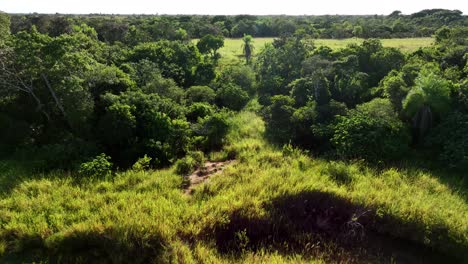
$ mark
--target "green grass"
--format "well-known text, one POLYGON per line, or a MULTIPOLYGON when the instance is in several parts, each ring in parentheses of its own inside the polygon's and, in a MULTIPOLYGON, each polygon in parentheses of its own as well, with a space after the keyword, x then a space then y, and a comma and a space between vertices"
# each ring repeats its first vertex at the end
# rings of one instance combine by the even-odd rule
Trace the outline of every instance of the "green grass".
MULTIPOLYGON (((402 39, 383 39, 381 40, 384 47, 392 47, 397 48, 405 52, 412 52, 421 47, 426 47, 432 45, 435 39, 431 38, 404 38, 402 39)), ((223 48, 221 48, 219 52, 222 57, 220 61, 220 65, 230 65, 238 63, 240 59, 243 59, 242 52, 242 39, 233 39, 229 38, 225 40, 225 44, 223 48)), ((338 49, 343 48, 350 44, 359 44, 363 42, 363 39, 355 38, 350 38, 348 39, 318 39, 314 41, 316 46, 327 46, 335 50, 338 49)), ((273 42, 273 38, 255 38, 253 43, 255 47, 254 54, 258 52, 263 48, 265 44, 273 42)), ((195 43, 198 40, 194 40, 195 43)))
POLYGON ((467 257, 468 241, 468 196, 459 178, 413 168, 389 168, 379 171, 360 163, 331 162, 306 155, 298 150, 283 152, 264 140, 264 122, 253 112, 242 112, 230 120, 233 128, 228 137, 228 143, 222 152, 211 154, 211 158, 221 159, 229 153, 236 155, 237 162, 195 189, 193 196, 184 195, 182 177, 175 174, 173 168, 157 171, 117 173, 114 179, 86 181, 75 180, 75 176, 55 173, 29 179, 22 177, 13 185, 7 183, 7 177, 15 178, 14 171, 22 172, 13 165, 0 173, 1 187, 5 192, 0 200, 0 257, 0 262, 13 263, 40 261, 75 263, 98 263, 111 261, 115 263, 253 263, 368 262, 373 263, 408 258, 414 262, 436 262, 449 256, 467 257), (360 241, 358 236, 348 235, 352 231, 366 234, 368 243, 360 241), (432 248, 444 254, 434 254, 425 248, 432 248), (319 226, 321 217, 330 220, 319 226), (388 250, 380 253, 374 245, 388 250))

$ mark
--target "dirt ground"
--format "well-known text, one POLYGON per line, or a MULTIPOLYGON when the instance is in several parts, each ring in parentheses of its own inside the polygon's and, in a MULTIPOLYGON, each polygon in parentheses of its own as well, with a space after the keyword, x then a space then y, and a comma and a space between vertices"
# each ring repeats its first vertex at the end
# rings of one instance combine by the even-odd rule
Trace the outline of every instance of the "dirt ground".
POLYGON ((185 189, 185 194, 190 195, 192 194, 195 187, 210 179, 213 176, 221 173, 226 167, 234 162, 234 160, 230 160, 222 162, 215 162, 209 161, 205 162, 204 166, 198 169, 191 174, 187 176, 189 184, 185 189))

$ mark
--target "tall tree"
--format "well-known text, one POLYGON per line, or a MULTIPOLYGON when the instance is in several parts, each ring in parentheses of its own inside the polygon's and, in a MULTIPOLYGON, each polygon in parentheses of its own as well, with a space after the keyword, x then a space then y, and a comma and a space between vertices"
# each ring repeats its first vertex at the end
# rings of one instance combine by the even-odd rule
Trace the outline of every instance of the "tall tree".
POLYGON ((251 35, 245 35, 244 34, 242 47, 243 51, 243 55, 244 55, 246 60, 246 64, 250 64, 252 55, 254 50, 253 39, 251 35))
POLYGON ((9 35, 10 33, 10 18, 7 14, 0 11, 0 45, 1 47, 4 43, 4 42, 9 35))
POLYGON ((209 34, 201 38, 197 44, 197 47, 199 51, 203 54, 207 54, 209 53, 214 61, 216 61, 219 57, 219 55, 217 51, 224 46, 224 37, 222 36, 216 36, 209 34))

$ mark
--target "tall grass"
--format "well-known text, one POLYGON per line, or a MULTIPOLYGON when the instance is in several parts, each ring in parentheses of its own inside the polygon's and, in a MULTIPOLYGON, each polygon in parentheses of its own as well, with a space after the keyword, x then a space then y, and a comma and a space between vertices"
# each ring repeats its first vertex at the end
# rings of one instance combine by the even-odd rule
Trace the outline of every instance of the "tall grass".
MULTIPOLYGON (((30 179, 23 177, 8 189, 0 200, 0 257, 0 262, 8 263, 41 261, 75 263, 269 263, 377 262, 397 260, 402 255, 424 262, 429 258, 437 260, 427 248, 442 252, 442 257, 465 259, 468 246, 468 209, 466 191, 461 183, 448 181, 432 172, 415 169, 388 168, 380 171, 359 163, 332 162, 310 157, 298 150, 285 152, 270 145, 263 139, 264 123, 258 116, 250 112, 242 112, 231 119, 231 128, 226 146, 222 152, 212 154, 211 158, 235 157, 237 161, 205 183, 197 186, 192 196, 184 195, 184 178, 175 174, 174 168, 157 171, 123 172, 108 180, 77 181, 70 175, 45 175, 30 179), (411 245, 405 249, 395 248, 398 243, 411 245)), ((7 183, 6 177, 15 177, 12 170, 2 176, 7 183)))

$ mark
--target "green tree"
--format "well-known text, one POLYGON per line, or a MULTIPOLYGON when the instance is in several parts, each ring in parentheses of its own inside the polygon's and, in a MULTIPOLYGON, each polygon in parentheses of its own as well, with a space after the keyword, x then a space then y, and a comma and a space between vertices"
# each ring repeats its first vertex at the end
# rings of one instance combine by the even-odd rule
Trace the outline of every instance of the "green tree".
POLYGON ((139 44, 132 49, 128 57, 128 61, 136 63, 142 60, 148 60, 156 64, 165 78, 173 78, 179 86, 188 87, 194 83, 194 75, 193 68, 197 67, 197 65, 201 63, 201 59, 196 47, 189 43, 183 43, 179 41, 160 40, 159 42, 143 43, 139 44))
POLYGON ((363 27, 361 26, 355 26, 353 29, 352 33, 354 36, 355 37, 362 37, 363 31, 363 27))
POLYGON ((245 56, 246 64, 250 64, 251 62, 252 57, 254 49, 255 48, 253 44, 253 39, 251 35, 244 35, 242 39, 243 41, 242 47, 244 58, 245 56))
POLYGON ((423 69, 415 82, 415 86, 409 91, 403 103, 403 110, 406 116, 411 119, 411 123, 413 128, 413 134, 415 142, 417 142, 425 136, 434 123, 434 121, 440 120, 451 108, 451 95, 452 83, 432 72, 431 70, 423 69))
POLYGON ((229 130, 228 113, 226 112, 220 112, 212 115, 207 116, 202 119, 200 118, 197 124, 194 129, 196 134, 203 137, 203 139, 201 143, 203 148, 208 151, 217 149, 221 148, 223 144, 227 134, 229 130))
POLYGON ((443 162, 444 165, 448 165, 449 167, 464 170, 468 169, 468 138, 466 135, 466 131, 468 131, 468 115, 457 112, 453 112, 446 117, 442 122, 431 131, 428 137, 427 144, 436 150, 439 160, 443 162))
POLYGON ((296 110, 294 107, 294 101, 291 97, 283 95, 277 95, 272 97, 271 98, 271 104, 265 110, 266 129, 266 133, 269 138, 275 142, 280 144, 284 144, 288 143, 291 139, 292 129, 291 118, 296 110))
POLYGON ((352 110, 348 116, 342 116, 338 117, 338 121, 334 127, 334 133, 332 141, 339 155, 346 158, 363 158, 368 160, 377 161, 389 159, 397 159, 403 155, 407 150, 409 142, 409 135, 407 129, 397 116, 390 101, 386 99, 374 99, 373 101, 357 106, 356 110, 352 110))
POLYGON ((197 102, 213 103, 215 99, 216 95, 215 91, 209 87, 207 86, 193 86, 186 90, 185 95, 188 104, 189 104, 197 102))
POLYGON ((405 81, 403 79, 400 75, 394 75, 396 74, 392 75, 389 75, 385 78, 382 80, 381 85, 383 86, 384 94, 387 98, 389 98, 396 111, 399 112, 402 110, 402 103, 407 94, 409 90, 409 89, 406 85, 405 81))
POLYGON ((218 60, 220 56, 217 51, 224 46, 224 37, 222 36, 216 36, 209 34, 204 36, 198 41, 197 46, 199 51, 203 54, 210 54, 212 59, 216 62, 218 60))
POLYGON ((30 32, 19 32, 12 40, 12 49, 6 55, 1 58, 4 68, 0 74, 4 89, 2 91, 16 100, 15 107, 19 107, 23 113, 22 117, 32 126, 42 126, 46 128, 35 134, 43 136, 42 140, 57 140, 64 133, 70 132, 83 135, 89 127, 88 119, 92 116, 94 104, 87 84, 84 80, 91 66, 99 64, 96 60, 100 50, 95 31, 85 26, 75 27, 73 34, 60 36, 55 38, 39 33, 34 26, 30 32), (34 105, 35 107, 23 107, 26 105, 34 105))
POLYGON ((235 84, 239 86, 251 96, 255 94, 256 90, 255 83, 255 72, 250 65, 238 65, 234 66, 229 66, 225 67, 216 81, 217 85, 221 86, 227 83, 231 83, 235 84))
POLYGON ((10 19, 9 15, 0 11, 0 47, 2 47, 3 46, 5 41, 8 37, 10 34, 10 19))
POLYGON ((217 90, 216 98, 216 102, 218 106, 222 107, 226 107, 233 110, 240 111, 247 103, 249 101, 249 97, 247 92, 237 85, 228 83, 217 90))

